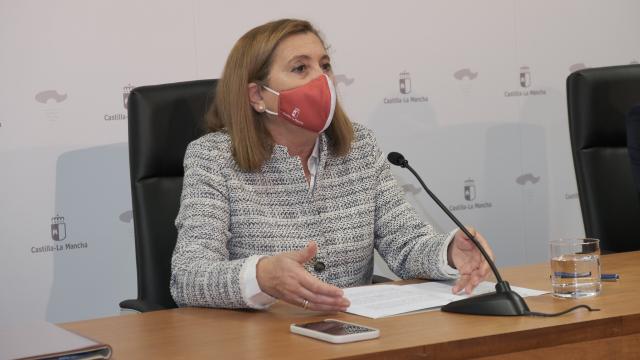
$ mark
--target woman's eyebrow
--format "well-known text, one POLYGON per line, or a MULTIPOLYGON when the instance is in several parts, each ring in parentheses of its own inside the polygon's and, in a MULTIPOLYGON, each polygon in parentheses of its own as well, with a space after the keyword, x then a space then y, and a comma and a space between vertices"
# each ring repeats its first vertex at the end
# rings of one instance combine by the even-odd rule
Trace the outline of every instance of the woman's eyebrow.
MULTIPOLYGON (((300 54, 302 55, 295 55, 286 63, 289 64, 290 64, 296 61, 301 60, 307 60, 305 61, 311 60, 311 57, 310 56, 305 54, 300 54)), ((320 61, 327 60, 331 61, 330 60, 330 57, 326 54, 324 54, 320 59, 320 61)))

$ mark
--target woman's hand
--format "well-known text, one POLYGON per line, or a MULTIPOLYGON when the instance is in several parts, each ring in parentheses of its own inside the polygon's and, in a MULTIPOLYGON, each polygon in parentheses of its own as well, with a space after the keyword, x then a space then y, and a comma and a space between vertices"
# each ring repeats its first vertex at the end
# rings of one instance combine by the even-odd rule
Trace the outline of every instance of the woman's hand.
MULTIPOLYGON (((484 258, 479 250, 467 236, 459 229, 450 244, 448 250, 448 259, 449 265, 458 269, 460 276, 453 288, 453 293, 457 293, 463 290, 469 295, 477 285, 485 279, 491 273, 490 266, 484 258)), ((494 255, 485 238, 472 227, 467 227, 467 229, 476 239, 482 246, 492 260, 494 259, 494 255)))
POLYGON ((303 250, 288 252, 260 259, 257 265, 257 280, 261 290, 271 296, 294 305, 317 311, 345 311, 350 304, 349 300, 343 297, 343 291, 339 288, 321 281, 306 271, 303 264, 309 261, 317 254, 317 244, 312 240, 303 250))

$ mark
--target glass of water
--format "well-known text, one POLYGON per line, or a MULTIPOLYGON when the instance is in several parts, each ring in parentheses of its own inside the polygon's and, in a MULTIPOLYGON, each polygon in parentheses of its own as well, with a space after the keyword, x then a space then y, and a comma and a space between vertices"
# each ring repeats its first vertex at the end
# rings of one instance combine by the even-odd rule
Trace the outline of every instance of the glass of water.
POLYGON ((590 238, 577 238, 573 239, 566 239, 554 240, 550 242, 551 264, 551 279, 554 296, 565 298, 578 298, 599 295, 601 288, 600 251, 599 240, 590 238))

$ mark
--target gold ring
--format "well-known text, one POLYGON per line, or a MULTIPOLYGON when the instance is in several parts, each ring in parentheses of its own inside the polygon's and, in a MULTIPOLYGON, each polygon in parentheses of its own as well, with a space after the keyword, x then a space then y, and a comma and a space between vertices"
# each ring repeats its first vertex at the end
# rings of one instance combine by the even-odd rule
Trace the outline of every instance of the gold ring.
POLYGON ((305 309, 305 311, 308 307, 309 303, 309 301, 305 299, 303 302, 303 309, 305 309))

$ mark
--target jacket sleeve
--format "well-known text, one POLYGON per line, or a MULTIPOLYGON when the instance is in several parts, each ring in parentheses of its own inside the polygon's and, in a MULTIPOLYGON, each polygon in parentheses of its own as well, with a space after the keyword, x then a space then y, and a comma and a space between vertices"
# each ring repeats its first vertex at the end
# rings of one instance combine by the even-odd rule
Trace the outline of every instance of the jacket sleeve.
POLYGON ((432 226, 424 223, 418 216, 412 206, 406 201, 402 192, 391 172, 390 167, 383 154, 377 145, 373 134, 369 134, 371 139, 371 153, 374 154, 373 165, 375 172, 375 212, 374 235, 375 247, 393 272, 398 276, 404 279, 413 278, 427 278, 437 280, 450 279, 455 278, 455 274, 447 273, 442 264, 441 258, 448 244, 449 234, 442 234, 435 232, 432 226))
POLYGON ((243 299, 240 286, 240 272, 246 259, 229 260, 229 255, 226 245, 230 237, 229 226, 229 206, 227 186, 221 171, 219 162, 215 158, 215 152, 201 139, 193 142, 187 148, 184 163, 184 177, 180 208, 175 222, 178 233, 177 243, 173 253, 170 286, 171 293, 177 306, 190 306, 236 308, 248 307, 243 299))

